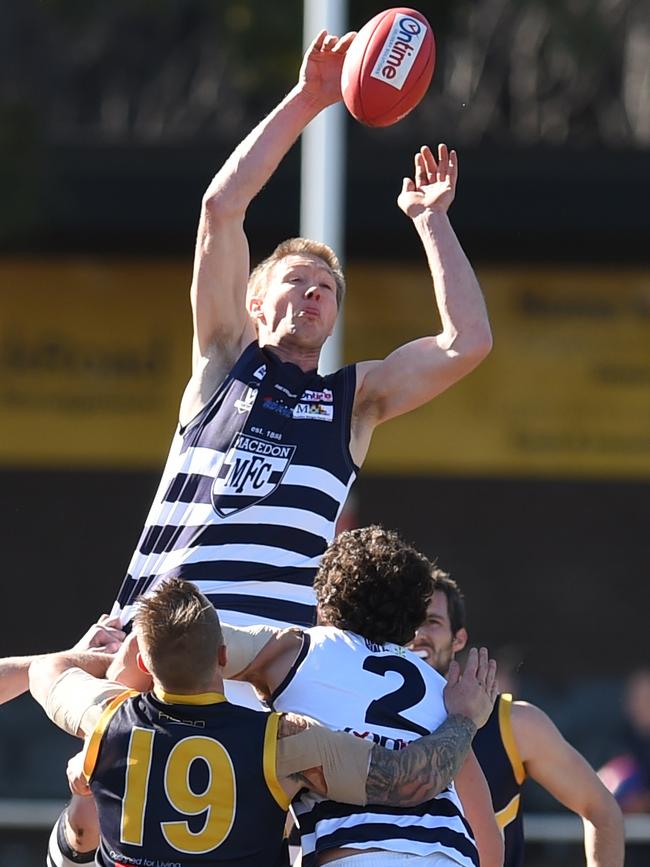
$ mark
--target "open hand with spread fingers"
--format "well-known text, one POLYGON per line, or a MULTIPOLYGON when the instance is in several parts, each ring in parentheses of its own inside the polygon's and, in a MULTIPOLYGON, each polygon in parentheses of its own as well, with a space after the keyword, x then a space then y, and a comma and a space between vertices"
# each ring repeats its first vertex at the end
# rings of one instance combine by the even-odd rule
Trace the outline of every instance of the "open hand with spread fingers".
POLYGON ((398 205, 411 219, 426 211, 438 211, 445 214, 454 199, 458 173, 458 158, 455 150, 449 151, 446 145, 441 143, 438 148, 438 161, 428 146, 423 146, 414 156, 414 179, 404 178, 401 192, 398 198, 398 205))
POLYGON ((486 648, 482 647, 478 652, 476 648, 470 649, 464 671, 461 672, 460 666, 456 660, 451 661, 447 676, 447 684, 444 690, 444 701, 449 715, 458 714, 470 718, 479 729, 486 723, 492 711, 498 690, 496 675, 497 666, 495 660, 490 659, 486 648))

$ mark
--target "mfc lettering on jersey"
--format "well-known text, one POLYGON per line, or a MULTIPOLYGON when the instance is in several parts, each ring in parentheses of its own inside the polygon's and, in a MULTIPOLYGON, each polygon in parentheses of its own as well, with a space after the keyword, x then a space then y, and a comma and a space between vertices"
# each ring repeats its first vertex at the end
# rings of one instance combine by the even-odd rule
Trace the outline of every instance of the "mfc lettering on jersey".
POLYGON ((349 453, 350 426, 355 387, 355 370, 352 365, 323 378, 314 371, 306 373, 253 343, 249 345, 197 418, 175 434, 166 467, 117 601, 124 621, 131 619, 135 599, 172 575, 193 581, 231 623, 313 624, 315 607, 312 584, 321 555, 334 534, 336 522, 357 472, 349 453))

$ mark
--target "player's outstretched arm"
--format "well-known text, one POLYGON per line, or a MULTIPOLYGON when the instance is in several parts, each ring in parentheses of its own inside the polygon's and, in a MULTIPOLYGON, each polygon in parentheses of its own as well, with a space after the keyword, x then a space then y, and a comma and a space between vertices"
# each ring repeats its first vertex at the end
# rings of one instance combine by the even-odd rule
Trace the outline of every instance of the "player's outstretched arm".
MULTIPOLYGON (((99 695, 104 693, 108 683, 104 678, 113 658, 111 654, 89 651, 67 651, 43 656, 33 662, 29 671, 29 688, 34 698, 43 708, 52 721, 64 730, 73 735, 84 736, 90 730, 82 724, 81 719, 95 699, 95 692, 99 695), (88 684, 93 691, 92 699, 88 699, 88 684), (69 674, 65 684, 62 677, 69 674), (70 723, 71 718, 75 718, 75 724, 70 723)), ((118 690, 124 692, 124 687, 120 686, 118 690)))
MULTIPOLYGON (((29 672, 31 664, 47 655, 29 655, 31 656, 8 657, 0 660, 0 704, 7 702, 21 695, 29 690, 29 672)), ((108 615, 102 615, 96 623, 92 625, 82 638, 75 644, 75 649, 81 650, 102 649, 108 652, 114 652, 124 638, 124 633, 116 627, 116 622, 110 619, 108 615)))
POLYGON ((340 38, 321 30, 304 55, 297 84, 270 114, 242 141, 211 182, 204 194, 197 239, 191 296, 194 320, 194 367, 217 353, 232 354, 255 334, 246 310, 245 299, 249 268, 249 252, 243 226, 246 211, 251 201, 268 181, 285 155, 306 126, 321 110, 341 99, 340 78, 344 56, 355 34, 349 33, 340 38))
POLYGON ((624 825, 620 808, 583 756, 567 742, 547 715, 539 708, 524 702, 516 702, 512 704, 511 716, 514 735, 527 774, 566 807, 582 817, 585 829, 585 851, 587 867, 622 867, 624 860, 624 825))
POLYGON ((29 668, 29 687, 33 696, 53 722, 69 734, 83 736, 91 732, 105 703, 125 691, 125 685, 114 683, 106 679, 108 670, 124 646, 124 633, 108 615, 103 615, 70 650, 44 655, 35 659, 29 668))
POLYGON ((26 692, 29 688, 29 669, 32 662, 39 657, 35 656, 23 656, 21 657, 7 657, 0 660, 0 704, 10 701, 26 692))
POLYGON ((411 218, 424 246, 433 281, 434 294, 443 329, 438 335, 412 341, 394 351, 383 361, 365 362, 358 366, 359 385, 355 402, 355 413, 361 423, 377 424, 422 405, 449 387, 477 366, 490 351, 492 344, 490 325, 482 293, 475 274, 449 222, 447 211, 454 198, 458 175, 458 156, 441 143, 437 161, 429 147, 422 147, 414 156, 414 178, 405 178, 398 200, 399 207, 411 218))

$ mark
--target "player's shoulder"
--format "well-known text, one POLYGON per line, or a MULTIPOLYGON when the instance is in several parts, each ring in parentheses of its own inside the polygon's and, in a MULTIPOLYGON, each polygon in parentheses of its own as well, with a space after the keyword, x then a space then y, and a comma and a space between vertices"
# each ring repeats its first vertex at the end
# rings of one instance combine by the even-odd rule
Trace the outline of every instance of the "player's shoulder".
POLYGON ((499 697, 500 703, 505 701, 510 703, 510 714, 513 725, 521 727, 534 727, 551 723, 550 717, 540 708, 536 705, 523 700, 512 700, 511 696, 501 695, 499 697))
POLYGON ((541 750, 547 752, 552 750, 554 746, 563 744, 564 740, 561 734, 548 714, 535 704, 519 700, 512 702, 510 713, 512 730, 518 747, 524 761, 531 758, 541 750))
POLYGON ((355 634, 331 625, 317 625, 304 630, 303 633, 311 647, 321 647, 339 645, 351 648, 359 644, 360 640, 355 634))

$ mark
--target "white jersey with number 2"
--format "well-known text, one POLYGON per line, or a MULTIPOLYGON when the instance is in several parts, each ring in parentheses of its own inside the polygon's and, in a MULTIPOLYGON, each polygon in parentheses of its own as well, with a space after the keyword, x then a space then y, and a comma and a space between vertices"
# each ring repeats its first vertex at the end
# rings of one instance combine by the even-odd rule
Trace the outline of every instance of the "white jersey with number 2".
MULTIPOLYGON (((352 633, 332 627, 316 627, 304 631, 302 648, 290 672, 271 698, 273 709, 305 714, 336 730, 346 730, 391 749, 399 749, 415 738, 431 733, 445 721, 447 714, 443 699, 444 678, 414 654, 401 646, 390 644, 378 645, 352 633)), ((421 805, 404 809, 382 806, 357 807, 337 803, 308 792, 299 795, 294 807, 300 826, 304 867, 313 867, 318 855, 332 848, 375 849, 419 855, 442 854, 461 867, 479 867, 475 842, 452 784, 435 798, 421 805)))

